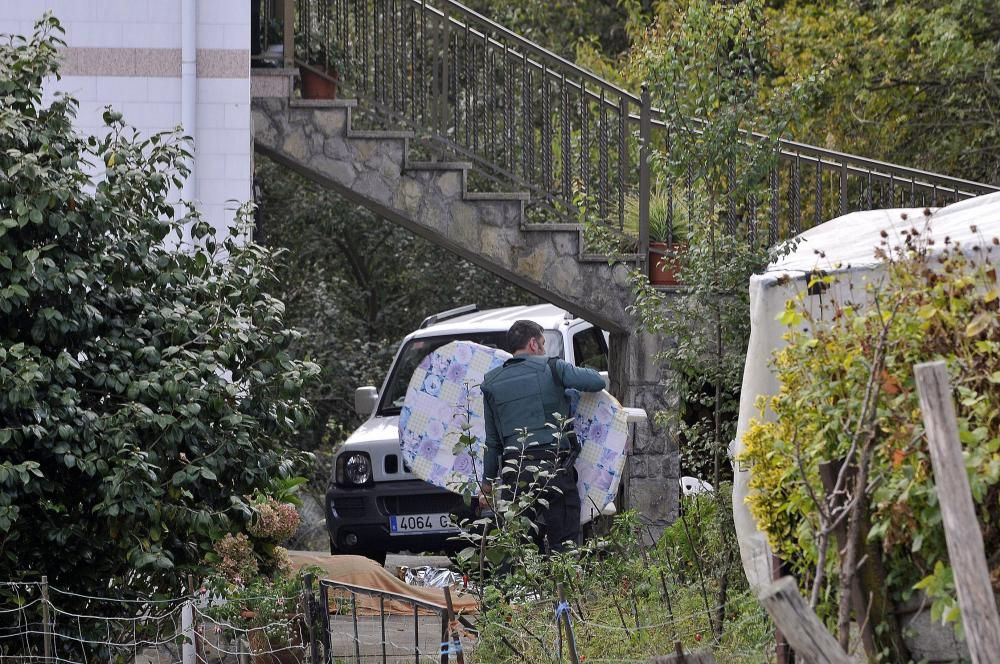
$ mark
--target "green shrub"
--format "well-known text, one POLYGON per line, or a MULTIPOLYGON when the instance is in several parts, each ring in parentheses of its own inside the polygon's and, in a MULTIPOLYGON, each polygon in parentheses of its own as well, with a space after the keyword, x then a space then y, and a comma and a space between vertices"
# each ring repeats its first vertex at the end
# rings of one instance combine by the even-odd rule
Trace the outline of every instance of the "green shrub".
MULTIPOLYGON (((885 277, 870 280, 864 294, 851 292, 849 300, 826 297, 821 315, 812 315, 804 294, 788 305, 781 319, 788 325, 787 346, 775 354, 774 366, 781 384, 779 393, 758 403, 761 409, 772 410, 776 420, 755 422, 744 439, 743 461, 753 463, 749 507, 777 553, 792 566, 794 574, 808 587, 820 572, 837 577, 836 554, 832 549, 820 571, 819 533, 825 526, 816 498, 824 495, 818 465, 842 459, 866 447, 871 448, 868 493, 869 542, 879 544, 885 558, 889 598, 904 599, 917 587, 926 589, 933 600, 934 615, 950 622, 959 618, 934 481, 913 372, 916 363, 945 359, 954 387, 959 427, 975 505, 978 511, 994 583, 1000 582, 1000 365, 1000 324, 997 313, 1000 296, 996 268, 986 259, 1000 241, 988 237, 977 247, 960 247, 947 241, 943 252, 932 256, 926 235, 914 229, 905 233, 902 247, 883 242, 885 277), (870 305, 857 306, 863 296, 870 305)), ((826 584, 818 593, 820 615, 829 614, 836 594, 826 584)))

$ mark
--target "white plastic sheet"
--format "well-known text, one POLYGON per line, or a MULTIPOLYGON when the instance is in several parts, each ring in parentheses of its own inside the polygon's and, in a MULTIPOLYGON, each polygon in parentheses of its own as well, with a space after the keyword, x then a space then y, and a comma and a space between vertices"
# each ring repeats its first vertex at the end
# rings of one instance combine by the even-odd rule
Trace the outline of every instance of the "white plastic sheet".
MULTIPOLYGON (((971 199, 932 211, 928 219, 923 208, 883 210, 852 213, 824 223, 800 235, 802 241, 793 253, 769 265, 765 273, 753 276, 750 282, 751 331, 741 393, 737 431, 731 452, 734 457, 743 450, 742 439, 752 420, 762 418, 755 404, 759 396, 775 394, 779 387, 770 365, 774 351, 781 347, 785 326, 776 319, 788 301, 807 289, 807 274, 818 269, 837 276, 837 283, 823 297, 843 300, 848 293, 856 303, 862 304, 866 282, 883 277, 881 262, 876 253, 885 232, 892 247, 903 243, 902 231, 915 228, 921 232, 929 225, 929 236, 936 240, 930 251, 940 251, 947 236, 967 249, 976 244, 984 245, 1000 234, 1000 192, 971 199)), ((737 463, 733 492, 734 517, 743 564, 750 584, 756 591, 768 585, 772 578, 770 549, 745 503, 748 493, 749 469, 740 469, 737 463)), ((814 312, 818 316, 819 296, 808 296, 806 305, 818 307, 814 312)), ((994 247, 991 260, 1000 264, 1000 247, 994 247)))

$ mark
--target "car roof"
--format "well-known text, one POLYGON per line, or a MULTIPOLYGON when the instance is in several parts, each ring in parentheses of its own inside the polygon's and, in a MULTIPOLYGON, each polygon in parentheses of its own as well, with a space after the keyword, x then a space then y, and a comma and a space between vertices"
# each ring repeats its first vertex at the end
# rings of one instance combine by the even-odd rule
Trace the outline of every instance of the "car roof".
POLYGON ((501 331, 506 332, 515 321, 525 319, 538 323, 543 329, 556 330, 565 322, 579 320, 561 308, 549 304, 527 306, 516 306, 473 312, 453 317, 419 330, 413 334, 414 337, 435 336, 442 334, 476 331, 501 331))

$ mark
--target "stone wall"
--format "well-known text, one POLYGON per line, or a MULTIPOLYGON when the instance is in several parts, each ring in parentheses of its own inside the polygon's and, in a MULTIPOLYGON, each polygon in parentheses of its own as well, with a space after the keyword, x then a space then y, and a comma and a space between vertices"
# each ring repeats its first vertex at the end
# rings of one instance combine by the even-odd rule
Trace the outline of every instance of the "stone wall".
POLYGON ((666 376, 655 360, 656 356, 665 340, 641 331, 611 335, 611 390, 624 404, 645 409, 648 421, 635 427, 630 456, 627 463, 623 491, 624 509, 637 509, 643 523, 649 526, 647 537, 656 538, 678 515, 680 470, 677 432, 671 428, 660 426, 655 421, 655 413, 678 408, 677 398, 666 390, 666 376))

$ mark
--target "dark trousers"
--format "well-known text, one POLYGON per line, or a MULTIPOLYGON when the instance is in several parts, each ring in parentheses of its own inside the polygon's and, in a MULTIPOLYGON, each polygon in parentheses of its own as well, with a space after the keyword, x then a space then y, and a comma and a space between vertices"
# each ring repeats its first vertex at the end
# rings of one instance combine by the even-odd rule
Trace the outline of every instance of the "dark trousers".
POLYGON ((538 527, 533 534, 532 539, 542 553, 546 551, 546 539, 549 551, 558 552, 565 550, 567 542, 572 546, 579 542, 580 527, 581 500, 577 487, 577 472, 571 464, 566 465, 566 452, 558 453, 552 448, 529 448, 523 452, 504 451, 502 468, 520 469, 515 487, 513 480, 514 472, 501 473, 503 488, 502 497, 506 500, 512 500, 515 495, 520 496, 530 491, 534 492, 536 500, 524 515, 538 527), (538 471, 526 469, 532 466, 555 474, 547 478, 536 477, 538 471), (536 501, 539 497, 548 502, 548 507, 536 501), (537 482, 538 486, 531 486, 537 482))

